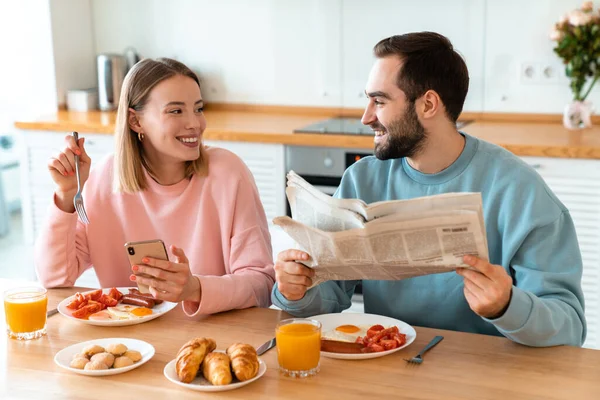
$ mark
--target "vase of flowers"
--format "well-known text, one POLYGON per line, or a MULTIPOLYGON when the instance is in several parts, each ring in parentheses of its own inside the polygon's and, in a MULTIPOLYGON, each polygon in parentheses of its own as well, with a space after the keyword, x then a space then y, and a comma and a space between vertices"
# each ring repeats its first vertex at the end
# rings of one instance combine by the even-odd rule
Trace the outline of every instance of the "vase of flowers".
POLYGON ((586 1, 580 8, 576 9, 565 15, 556 23, 550 37, 555 43, 554 52, 564 61, 566 74, 570 81, 570 86, 573 96, 572 102, 565 107, 563 118, 563 125, 569 129, 580 129, 590 127, 593 110, 592 104, 586 100, 600 76, 600 12, 594 9, 592 1, 586 1))

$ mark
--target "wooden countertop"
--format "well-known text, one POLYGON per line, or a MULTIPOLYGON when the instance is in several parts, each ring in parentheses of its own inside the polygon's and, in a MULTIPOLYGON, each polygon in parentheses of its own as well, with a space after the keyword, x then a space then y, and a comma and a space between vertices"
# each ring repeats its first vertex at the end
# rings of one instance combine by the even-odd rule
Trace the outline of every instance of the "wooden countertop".
MULTIPOLYGON (((219 108, 205 111, 208 125, 204 135, 205 140, 271 143, 278 143, 286 145, 295 145, 369 149, 373 148, 372 136, 305 134, 293 133, 294 129, 325 119, 344 114, 344 110, 324 109, 257 107, 246 109, 233 109, 219 108)), ((463 128, 464 132, 502 146, 520 156, 529 156, 600 159, 600 125, 581 131, 569 131, 553 119, 528 118, 524 115, 522 121, 518 121, 513 114, 504 118, 487 118, 481 113, 464 113, 461 119, 474 119, 474 122, 463 128)), ((29 121, 17 121, 15 127, 24 130, 50 131, 113 134, 116 114, 112 112, 79 112, 59 111, 53 114, 29 121)))
MULTIPOLYGON (((105 327, 91 326, 56 315, 47 320, 48 335, 40 339, 24 342, 8 339, 5 334, 4 316, 0 322, 0 397, 14 399, 107 399, 120 398, 163 399, 233 398, 288 399, 294 398, 327 399, 381 399, 385 398, 442 399, 596 399, 600 391, 600 351, 572 347, 530 348, 516 344, 504 338, 416 327, 417 337, 413 344, 391 355, 371 360, 351 361, 321 358, 321 371, 317 376, 301 380, 280 376, 277 367, 277 351, 273 349, 262 356, 268 367, 266 374, 255 382, 233 391, 218 393, 204 393, 187 390, 168 381, 163 374, 164 366, 174 358, 181 345, 193 337, 214 337, 220 350, 237 340, 258 346, 273 337, 276 322, 288 315, 280 311, 255 308, 212 315, 200 321, 189 321, 178 307, 165 315, 147 323, 124 327, 105 327), (58 367, 53 360, 55 354, 63 348, 84 341, 112 337, 135 338, 151 343, 157 352, 149 362, 129 372, 105 377, 92 377, 77 375, 58 367), (424 363, 418 366, 406 364, 403 359, 414 355, 436 335, 444 335, 444 340, 426 355, 424 363)), ((49 309, 56 307, 59 301, 74 293, 74 288, 49 290, 49 309)), ((18 285, 12 281, 0 279, 0 291, 18 285)))

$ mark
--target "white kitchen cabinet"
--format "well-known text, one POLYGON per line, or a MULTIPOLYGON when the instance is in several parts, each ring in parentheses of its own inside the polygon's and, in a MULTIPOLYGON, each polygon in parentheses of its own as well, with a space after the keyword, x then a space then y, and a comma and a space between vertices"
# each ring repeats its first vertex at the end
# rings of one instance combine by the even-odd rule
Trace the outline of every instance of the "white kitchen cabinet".
MULTIPOLYGON (((59 132, 29 131, 22 131, 23 145, 21 176, 23 219, 25 240, 27 244, 33 244, 39 230, 45 220, 48 206, 54 190, 54 184, 50 177, 47 167, 48 159, 59 151, 64 148, 64 138, 67 133, 59 132)), ((206 145, 225 148, 236 154, 247 164, 255 179, 269 223, 277 216, 284 215, 286 211, 285 194, 284 145, 217 141, 209 141, 206 145)), ((80 135, 86 138, 86 149, 93 161, 97 161, 114 151, 114 139, 113 135, 84 133, 80 135)))
POLYGON ((574 222, 583 259, 583 273, 582 284, 585 300, 585 310, 588 327, 587 339, 584 346, 590 348, 600 349, 600 160, 562 159, 550 158, 522 157, 526 162, 535 168, 552 190, 569 210, 574 222))
MULTIPOLYGON (((22 204, 23 226, 26 244, 33 244, 38 232, 45 220, 48 207, 51 201, 55 186, 50 176, 47 166, 49 158, 65 148, 64 137, 68 134, 64 132, 22 131, 22 148, 21 184, 22 204)), ((87 154, 96 162, 113 151, 113 135, 99 134, 82 134, 86 139, 85 143, 87 154)))
POLYGON ((286 211, 285 184, 286 186, 285 169, 285 155, 284 146, 280 144, 268 144, 239 142, 217 141, 204 141, 207 146, 221 147, 228 150, 239 156, 245 163, 253 174, 267 218, 269 225, 272 225, 272 220, 276 217, 285 215, 286 211))

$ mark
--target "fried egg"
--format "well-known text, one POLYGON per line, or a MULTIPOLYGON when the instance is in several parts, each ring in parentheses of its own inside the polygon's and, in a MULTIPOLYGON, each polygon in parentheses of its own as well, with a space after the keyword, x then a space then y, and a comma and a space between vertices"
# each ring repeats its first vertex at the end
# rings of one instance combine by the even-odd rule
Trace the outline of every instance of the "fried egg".
POLYGON ((90 315, 88 318, 89 320, 96 321, 107 321, 112 319, 110 314, 107 311, 103 310, 90 315))
POLYGON ((141 307, 130 305, 118 305, 114 307, 109 307, 105 310, 96 313, 89 316, 90 320, 100 321, 117 320, 131 320, 135 319, 142 318, 153 313, 151 309, 145 307, 141 307))
POLYGON ((361 325, 340 325, 335 328, 325 332, 323 332, 321 336, 323 339, 341 341, 346 342, 350 342, 354 343, 359 336, 362 337, 366 335, 368 330, 371 326, 361 325))
POLYGON ((126 305, 118 305, 114 307, 109 307, 106 309, 113 319, 118 319, 122 320, 133 319, 135 316, 130 312, 135 308, 134 306, 126 305))

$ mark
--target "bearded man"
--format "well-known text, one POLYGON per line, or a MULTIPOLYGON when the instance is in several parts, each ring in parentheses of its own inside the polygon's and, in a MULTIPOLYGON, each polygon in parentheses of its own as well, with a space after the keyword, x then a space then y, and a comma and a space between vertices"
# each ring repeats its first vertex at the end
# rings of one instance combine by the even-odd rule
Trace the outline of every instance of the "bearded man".
MULTIPOLYGON (((380 41, 374 48, 375 61, 366 84, 368 103, 361 122, 374 130, 374 157, 365 157, 346 170, 335 196, 341 198, 358 198, 368 203, 387 200, 406 199, 451 192, 481 192, 489 253, 489 261, 466 255, 463 261, 473 268, 395 281, 362 281, 365 312, 393 317, 413 325, 493 335, 502 335, 516 342, 531 346, 582 345, 586 332, 583 295, 581 286, 582 260, 574 226, 569 212, 532 168, 511 153, 497 146, 457 130, 456 125, 468 91, 469 77, 466 64, 446 37, 430 31, 393 36, 380 41)), ((298 250, 287 250, 280 253, 275 267, 276 281, 272 294, 273 303, 294 316, 307 316, 341 311, 349 307, 357 281, 328 281, 310 289, 315 271, 295 261, 308 260, 309 254, 298 250)))

